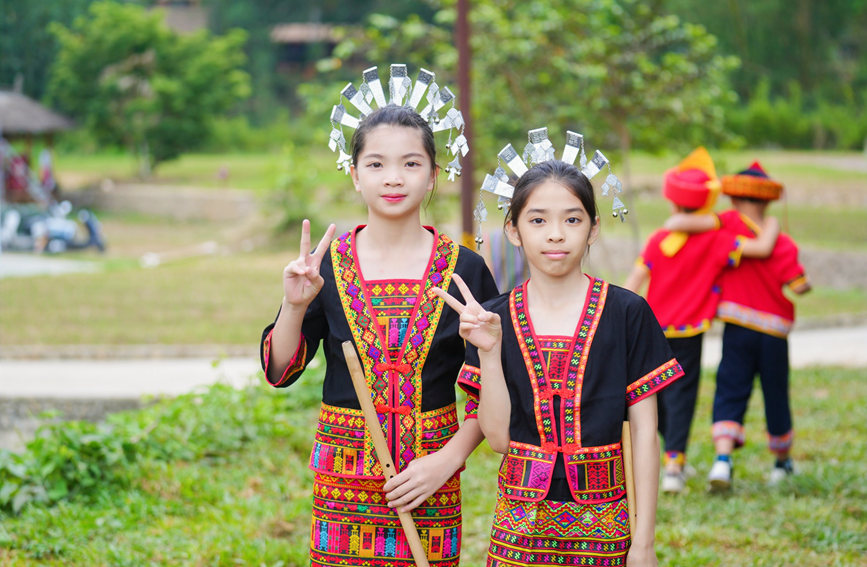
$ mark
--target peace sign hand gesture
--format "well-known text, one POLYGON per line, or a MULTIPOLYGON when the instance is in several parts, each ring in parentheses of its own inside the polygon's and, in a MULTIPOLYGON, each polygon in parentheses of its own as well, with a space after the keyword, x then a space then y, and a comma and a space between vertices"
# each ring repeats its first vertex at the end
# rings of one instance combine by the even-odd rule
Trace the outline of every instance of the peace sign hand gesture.
POLYGON ((500 345, 502 334, 500 315, 486 310, 476 301, 467 285, 459 275, 453 274, 452 278, 458 287, 466 304, 463 304, 444 290, 440 288, 433 288, 433 292, 443 300, 460 315, 459 333, 462 338, 474 345, 481 351, 488 352, 500 345))
POLYGON ((324 280, 320 274, 319 270, 323 257, 336 230, 336 226, 331 223, 314 251, 311 255, 310 226, 309 220, 305 219, 302 224, 302 231, 299 257, 284 268, 283 277, 284 302, 292 306, 306 308, 319 292, 324 284, 324 280))

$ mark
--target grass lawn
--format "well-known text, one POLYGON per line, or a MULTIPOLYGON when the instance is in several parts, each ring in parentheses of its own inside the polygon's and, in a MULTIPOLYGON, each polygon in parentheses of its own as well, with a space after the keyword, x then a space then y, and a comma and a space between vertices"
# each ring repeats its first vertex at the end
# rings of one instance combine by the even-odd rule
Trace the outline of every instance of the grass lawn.
MULTIPOLYGON (((264 323, 272 318, 281 297, 280 270, 297 252, 296 236, 287 234, 277 239, 268 223, 239 227, 204 221, 176 222, 166 218, 123 213, 99 213, 110 249, 104 256, 88 251, 67 253, 59 257, 96 262, 103 270, 93 273, 0 279, 0 332, 4 344, 125 344, 129 343, 254 345, 264 323), (140 267, 139 260, 146 252, 183 251, 211 239, 234 250, 229 255, 193 256, 149 269, 140 267), (249 238, 270 243, 251 248, 240 245, 249 238)), ((632 161, 633 176, 657 184, 656 190, 638 193, 631 198, 628 222, 622 223, 608 215, 609 198, 599 197, 603 239, 591 253, 589 270, 620 284, 647 236, 668 216, 668 205, 659 195, 659 176, 678 158, 636 154, 632 161), (594 266, 594 256, 601 249, 603 263, 594 266)), ((771 205, 771 214, 777 215, 801 247, 844 254, 840 270, 864 260, 860 255, 846 258, 845 254, 867 254, 867 214, 864 207, 829 202, 821 204, 794 200, 771 205)), ((216 187, 228 184, 249 188, 262 198, 263 208, 274 205, 268 190, 291 164, 281 163, 281 151, 270 154, 191 154, 159 167, 156 182, 216 187), (215 174, 224 164, 230 170, 228 181, 220 181, 215 174)), ((867 191, 867 179, 861 154, 852 153, 756 152, 756 156, 777 176, 812 183, 833 169, 836 183, 863 196, 867 191)), ((333 169, 334 155, 323 147, 309 155, 309 165, 322 174, 309 178, 331 187, 346 187, 346 192, 329 188, 311 199, 321 222, 338 221, 344 228, 364 218, 364 209, 344 174, 333 169)), ((817 287, 812 293, 797 299, 800 320, 847 316, 867 318, 867 285, 853 285, 847 288, 817 287)), ((57 155, 57 170, 72 179, 91 180, 104 176, 129 178, 134 170, 134 160, 121 154, 71 155, 57 155)), ((433 222, 457 238, 458 187, 442 179, 433 203, 425 210, 426 222, 433 222)), ((748 160, 752 154, 745 152, 717 152, 720 171, 748 160)), ((490 216, 484 228, 491 232, 499 230, 499 215, 492 199, 487 199, 490 216)), ((717 209, 728 207, 727 198, 721 198, 717 209)), ((300 156, 300 148, 285 155, 300 156)))
MULTIPOLYGON (((187 185, 205 188, 231 188, 252 190, 261 193, 279 186, 282 172, 289 167, 314 168, 321 183, 336 183, 346 175, 336 170, 334 156, 325 146, 305 156, 305 164, 288 163, 285 152, 278 150, 260 153, 212 154, 184 154, 179 159, 159 164, 150 183, 173 185, 187 185)), ((119 181, 137 182, 137 161, 127 154, 80 154, 58 153, 56 157, 56 169, 61 187, 68 189, 75 189, 91 184, 95 184, 107 177, 119 181)))
MULTIPOLYGON (((240 451, 215 451, 193 460, 144 463, 130 478, 128 487, 108 486, 98 489, 91 497, 74 499, 51 508, 28 507, 20 516, 0 516, 0 565, 225 565, 304 566, 309 528, 311 474, 305 467, 316 414, 315 400, 322 370, 313 372, 288 391, 271 389, 260 383, 249 396, 299 396, 307 401, 300 410, 272 417, 285 424, 273 434, 242 445, 240 451)), ((867 450, 863 412, 867 389, 862 370, 819 368, 793 371, 792 394, 797 436, 793 455, 800 474, 772 489, 764 483, 772 460, 766 449, 760 395, 754 395, 747 420, 747 445, 735 455, 735 490, 728 496, 712 496, 705 492, 705 477, 713 454, 708 428, 713 376, 705 375, 688 456, 699 474, 688 481, 687 492, 675 497, 660 496, 657 526, 657 552, 662 566, 861 566, 867 550, 864 529, 867 519, 867 450)), ((484 446, 471 457, 463 477, 464 509, 463 566, 483 565, 494 500, 499 457, 484 446)), ((203 416, 233 408, 209 408, 208 396, 198 397, 197 409, 203 416)), ((237 425, 215 423, 210 434, 218 438, 237 425)), ((156 427, 173 427, 168 420, 156 427)))

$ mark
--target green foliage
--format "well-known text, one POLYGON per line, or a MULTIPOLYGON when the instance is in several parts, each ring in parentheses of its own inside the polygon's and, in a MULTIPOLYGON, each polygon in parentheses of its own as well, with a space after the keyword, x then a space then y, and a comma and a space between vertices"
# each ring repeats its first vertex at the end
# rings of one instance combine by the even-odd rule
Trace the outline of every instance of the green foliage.
POLYGON ((300 433, 307 425, 307 416, 297 410, 314 406, 319 395, 315 386, 296 388, 291 396, 272 395, 258 379, 254 387, 239 390, 226 385, 215 385, 202 392, 159 401, 140 411, 114 414, 105 423, 63 422, 45 425, 21 454, 1 450, 0 458, 0 512, 19 514, 26 506, 50 506, 66 500, 92 499, 112 489, 129 487, 130 477, 141 474, 140 467, 164 462, 222 459, 244 448, 246 444, 266 437, 283 436, 298 450, 307 440, 300 433))
POLYGON ((48 81, 48 70, 57 54, 58 46, 54 35, 49 32, 49 23, 58 22, 67 25, 76 17, 85 12, 87 6, 94 0, 65 0, 61 2, 35 2, 31 0, 3 0, 0 4, 0 88, 10 88, 20 78, 23 93, 37 100, 41 99, 45 93, 48 81))
POLYGON ((142 174, 148 174, 154 165, 201 145, 206 137, 211 117, 226 111, 249 94, 249 77, 241 68, 244 62, 243 46, 246 33, 237 29, 217 38, 203 32, 180 36, 166 27, 159 12, 149 13, 139 6, 109 2, 97 2, 91 5, 87 16, 78 17, 70 28, 57 23, 50 26, 60 45, 60 51, 51 69, 50 94, 62 108, 83 122, 102 143, 123 145, 142 159, 142 174))
POLYGON ((731 129, 738 132, 750 146, 757 147, 767 146, 788 148, 839 149, 861 149, 867 139, 867 113, 864 109, 867 102, 867 95, 861 95, 861 103, 837 103, 823 102, 817 107, 809 105, 799 84, 791 81, 786 96, 772 97, 769 80, 762 80, 747 105, 730 107, 725 118, 731 129))
MULTIPOLYGON (((716 40, 702 27, 683 23, 675 16, 663 15, 639 0, 552 0, 515 3, 487 0, 473 3, 471 14, 472 29, 474 118, 485 128, 477 128, 475 150, 490 151, 505 139, 519 140, 529 127, 547 125, 553 134, 569 128, 582 130, 595 145, 618 144, 626 152, 634 140, 644 147, 657 147, 663 135, 700 125, 702 133, 723 137, 722 104, 733 99, 726 76, 738 64, 734 58, 718 55, 716 40)), ((431 25, 416 17, 401 21, 381 15, 370 16, 364 39, 350 38, 335 50, 336 58, 362 53, 372 61, 413 59, 440 72, 439 82, 448 82, 458 59, 450 30, 455 18, 454 2, 447 2, 431 25)), ((696 141, 678 136, 675 142, 686 146, 696 141)))
MULTIPOLYGON (((91 498, 61 501, 55 506, 27 506, 19 516, 0 515, 0 562, 11 565, 75 566, 80 565, 248 565, 294 567, 308 565, 312 473, 306 468, 315 421, 319 371, 313 381, 309 375, 285 392, 260 386, 257 395, 278 398, 310 397, 306 402, 283 401, 273 419, 286 422, 271 433, 245 443, 239 451, 190 461, 144 461, 125 486, 107 485, 91 498)), ((801 567, 861 565, 867 549, 864 533, 867 448, 867 422, 861 418, 867 388, 862 369, 815 368, 793 370, 792 404, 797 434, 793 455, 800 474, 771 489, 765 481, 773 459, 767 450, 761 394, 754 392, 746 419, 747 444, 736 453, 735 491, 727 498, 707 494, 706 474, 714 455, 709 429, 713 372, 705 372, 688 457, 700 474, 687 480, 687 490, 676 497, 659 496, 655 544, 661 566, 700 565, 797 565, 801 567)), ((501 458, 483 444, 470 457, 462 477, 463 507, 462 566, 484 565, 496 492, 497 469, 501 458)))
POLYGON ((867 23, 867 3, 862 0, 836 0, 820 2, 781 0, 752 0, 748 2, 704 2, 693 0, 663 0, 659 3, 667 10, 694 22, 701 23, 720 39, 720 48, 726 53, 738 56, 745 64, 733 77, 736 90, 746 100, 750 100, 762 82, 768 82, 772 96, 786 96, 792 82, 797 82, 811 103, 848 104, 855 102, 858 93, 867 87, 867 36, 863 32, 867 23))

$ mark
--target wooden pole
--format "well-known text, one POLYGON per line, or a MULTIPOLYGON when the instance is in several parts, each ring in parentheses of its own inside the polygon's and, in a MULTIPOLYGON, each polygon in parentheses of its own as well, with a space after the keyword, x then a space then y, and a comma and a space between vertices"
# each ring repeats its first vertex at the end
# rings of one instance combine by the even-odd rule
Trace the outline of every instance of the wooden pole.
POLYGON ((622 455, 624 467, 625 485, 627 496, 630 532, 632 538, 635 534, 637 513, 636 506, 633 463, 632 441, 629 421, 624 421, 622 429, 622 455))
MULTIPOLYGON (((386 481, 394 477, 397 473, 376 411, 373 405, 365 378, 352 341, 346 341, 341 344, 352 380, 364 417, 366 425, 370 433, 386 481)), ((403 512, 396 510, 416 564, 421 567, 429 567, 429 562, 412 516, 409 512, 403 512)))
POLYGON ((473 134, 473 117, 471 105, 471 59, 469 11, 469 0, 457 0, 457 16, 455 25, 454 36, 458 54, 458 102, 465 121, 463 133, 470 146, 470 151, 462 160, 462 173, 460 177, 461 191, 461 209, 462 237, 461 244, 472 249, 476 246, 473 234, 473 196, 478 190, 474 183, 474 157, 472 148, 475 141, 473 134))

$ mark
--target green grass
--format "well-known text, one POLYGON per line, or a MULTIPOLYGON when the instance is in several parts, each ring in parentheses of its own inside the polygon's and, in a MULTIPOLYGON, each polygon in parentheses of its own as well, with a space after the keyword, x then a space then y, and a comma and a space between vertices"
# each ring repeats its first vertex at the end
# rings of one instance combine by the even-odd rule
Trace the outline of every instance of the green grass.
POLYGON ((230 256, 211 256, 180 261, 150 269, 140 268, 138 264, 115 261, 112 268, 104 272, 74 274, 52 277, 12 278, 0 280, 0 324, 6 344, 256 344, 262 328, 275 316, 282 296, 281 271, 287 259, 275 255, 238 254, 230 256))
MULTIPOLYGON (((126 488, 111 486, 51 508, 29 507, 19 516, 0 516, 0 565, 256 565, 305 566, 309 526, 311 475, 306 466, 312 429, 306 433, 298 423, 314 424, 321 369, 287 392, 260 385, 249 396, 299 396, 307 401, 303 410, 292 413, 293 428, 275 427, 271 435, 255 438, 234 451, 215 451, 187 461, 148 461, 138 468, 126 488)), ((660 496, 657 523, 657 551, 661 565, 756 566, 772 565, 825 566, 862 565, 867 546, 863 533, 867 515, 867 446, 863 443, 867 430, 862 409, 867 397, 867 386, 861 370, 821 368, 793 371, 792 396, 797 437, 793 452, 800 474, 770 490, 763 481, 772 461, 766 448, 760 394, 754 395, 747 418, 747 445, 735 454, 735 490, 730 496, 712 496, 705 491, 705 477, 713 454, 708 432, 713 377, 705 374, 688 456, 698 470, 681 496, 660 496)), ((463 566, 483 565, 491 521, 499 457, 483 446, 470 459, 463 477, 464 511, 463 566)), ((204 396, 198 403, 202 418, 220 410, 204 396)), ((221 428, 237 425, 215 423, 211 435, 221 436, 221 428)), ((173 425, 165 420, 153 434, 173 425)), ((198 436, 197 443, 207 443, 207 437, 198 436)))
MULTIPOLYGON (((253 190, 258 193, 263 193, 280 185, 282 173, 289 167, 303 167, 312 169, 319 183, 328 185, 343 182, 350 186, 343 173, 336 170, 334 155, 324 146, 305 153, 305 164, 288 164, 282 150, 258 153, 208 154, 186 153, 178 159, 159 164, 152 177, 146 182, 170 185, 186 185, 205 188, 227 188, 253 190)), ((74 189, 97 183, 104 178, 111 178, 117 181, 142 182, 137 178, 138 164, 134 158, 126 154, 109 154, 105 153, 89 154, 58 153, 56 157, 56 169, 62 189, 74 189)))

